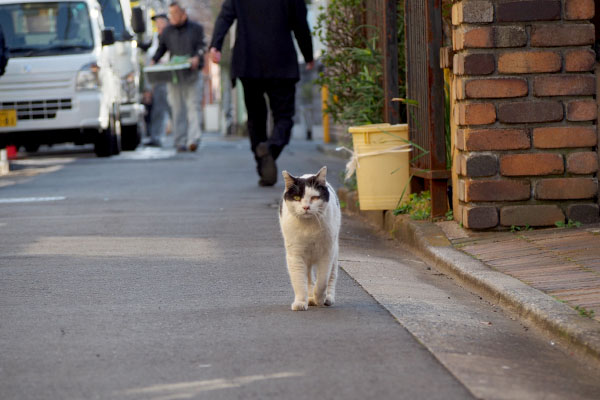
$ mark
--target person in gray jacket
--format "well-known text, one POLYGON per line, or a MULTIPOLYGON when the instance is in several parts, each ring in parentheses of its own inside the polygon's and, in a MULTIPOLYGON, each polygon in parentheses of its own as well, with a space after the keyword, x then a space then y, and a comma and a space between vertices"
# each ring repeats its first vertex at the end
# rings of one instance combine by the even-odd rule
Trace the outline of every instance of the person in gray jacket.
POLYGON ((202 79, 198 77, 204 63, 203 55, 205 47, 203 25, 190 21, 184 8, 178 2, 170 2, 168 15, 170 24, 159 37, 159 46, 152 59, 151 64, 156 63, 168 50, 171 58, 178 56, 187 57, 191 65, 191 69, 177 74, 177 81, 169 83, 168 91, 169 102, 171 106, 175 145, 178 151, 196 151, 201 138, 201 107, 202 79))

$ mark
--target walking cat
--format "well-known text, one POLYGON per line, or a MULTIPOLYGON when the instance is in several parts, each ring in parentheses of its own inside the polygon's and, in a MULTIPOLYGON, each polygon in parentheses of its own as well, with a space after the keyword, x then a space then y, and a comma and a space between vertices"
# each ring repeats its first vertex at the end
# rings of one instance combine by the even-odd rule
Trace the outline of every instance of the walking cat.
POLYGON ((282 172, 285 183, 285 188, 279 211, 279 220, 285 245, 287 266, 295 297, 291 308, 295 311, 307 310, 309 306, 332 306, 335 301, 335 288, 338 272, 338 243, 341 220, 340 204, 334 189, 326 180, 327 167, 322 167, 316 175, 308 174, 298 177, 294 177, 286 171, 282 172))

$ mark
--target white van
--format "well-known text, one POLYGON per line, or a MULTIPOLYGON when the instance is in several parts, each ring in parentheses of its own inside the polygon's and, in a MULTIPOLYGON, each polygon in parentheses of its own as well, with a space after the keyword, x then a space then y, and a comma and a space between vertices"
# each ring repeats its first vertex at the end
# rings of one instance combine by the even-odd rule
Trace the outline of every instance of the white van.
POLYGON ((73 142, 77 144, 95 143, 95 153, 99 156, 107 156, 120 152, 120 126, 119 122, 120 92, 120 77, 113 67, 110 48, 114 41, 113 29, 105 29, 100 8, 96 0, 0 0, 0 24, 11 56, 4 75, 0 77, 0 148, 9 145, 23 146, 29 151, 34 151, 42 144, 73 142))

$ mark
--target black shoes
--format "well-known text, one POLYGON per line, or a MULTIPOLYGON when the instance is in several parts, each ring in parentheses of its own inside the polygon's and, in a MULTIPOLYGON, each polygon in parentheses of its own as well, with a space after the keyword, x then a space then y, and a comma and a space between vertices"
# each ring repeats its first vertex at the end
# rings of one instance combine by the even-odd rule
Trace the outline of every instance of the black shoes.
POLYGON ((261 178, 257 183, 261 186, 273 186, 277 181, 277 168, 274 159, 269 151, 268 144, 262 141, 257 147, 255 151, 258 159, 258 168, 261 178))
POLYGON ((197 143, 193 143, 188 146, 178 146, 176 150, 178 152, 176 153, 192 152, 196 152, 199 146, 197 143))

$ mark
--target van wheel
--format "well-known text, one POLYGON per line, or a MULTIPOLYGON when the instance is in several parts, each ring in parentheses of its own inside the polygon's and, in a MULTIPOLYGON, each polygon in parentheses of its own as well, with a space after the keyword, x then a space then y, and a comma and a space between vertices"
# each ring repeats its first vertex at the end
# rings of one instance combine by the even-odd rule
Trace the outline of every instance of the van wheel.
POLYGON ((137 124, 135 125, 121 126, 121 140, 122 150, 127 151, 132 151, 136 149, 140 143, 141 138, 137 124))
POLYGON ((34 153, 38 151, 40 146, 40 144, 34 143, 32 144, 28 144, 24 145, 25 149, 27 153, 34 153))
POLYGON ((94 150, 95 154, 99 157, 106 157, 110 156, 112 152, 112 148, 113 136, 110 127, 100 132, 99 133, 94 144, 94 150))

